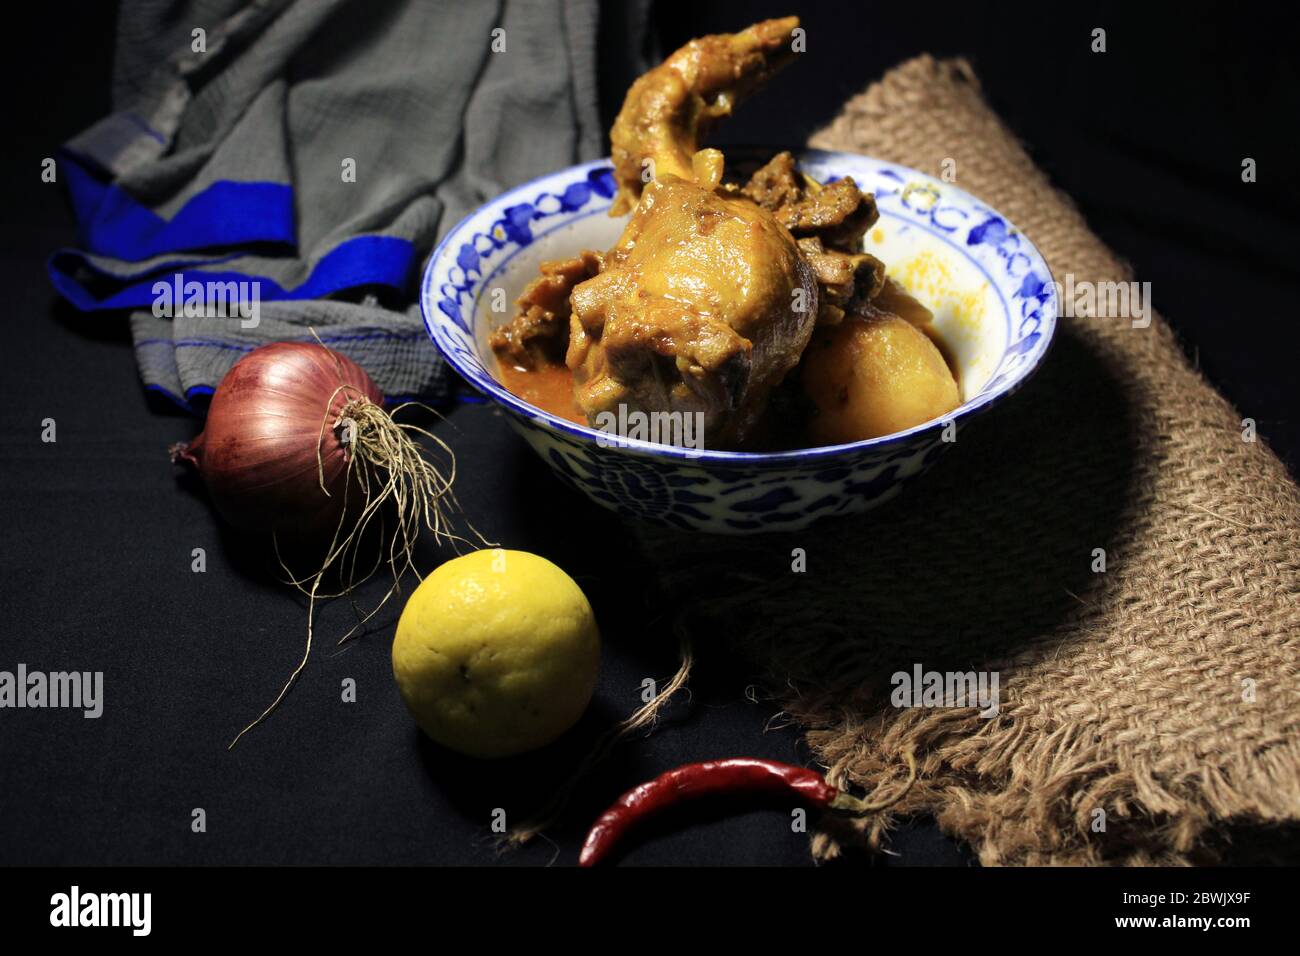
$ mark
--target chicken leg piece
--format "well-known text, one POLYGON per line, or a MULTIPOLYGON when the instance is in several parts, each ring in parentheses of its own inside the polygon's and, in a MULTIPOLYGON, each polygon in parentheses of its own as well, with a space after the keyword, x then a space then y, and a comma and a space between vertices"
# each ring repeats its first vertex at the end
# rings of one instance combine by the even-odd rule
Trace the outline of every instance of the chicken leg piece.
POLYGON ((759 22, 738 33, 708 36, 692 40, 633 83, 611 130, 611 146, 618 191, 609 214, 624 215, 635 205, 646 181, 668 175, 684 179, 693 179, 692 162, 701 138, 716 121, 730 114, 737 103, 754 91, 794 56, 794 32, 800 23, 796 16, 759 22))

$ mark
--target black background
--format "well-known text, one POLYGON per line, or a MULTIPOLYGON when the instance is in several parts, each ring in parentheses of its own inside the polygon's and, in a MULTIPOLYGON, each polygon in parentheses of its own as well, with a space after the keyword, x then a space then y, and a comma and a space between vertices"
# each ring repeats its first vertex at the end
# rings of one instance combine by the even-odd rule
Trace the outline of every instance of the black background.
MULTIPOLYGON (((531 848, 499 857, 488 842, 488 815, 501 806, 517 819, 566 775, 600 729, 635 706, 642 678, 665 679, 675 667, 674 648, 618 522, 561 487, 489 407, 459 406, 439 433, 455 447, 463 474, 460 497, 483 533, 509 547, 541 552, 574 574, 594 603, 606 643, 598 699, 576 732, 542 754, 488 765, 457 758, 423 741, 401 707, 388 667, 393 615, 343 650, 328 638, 347 628, 350 610, 336 603, 321 616, 316 657, 279 713, 228 754, 224 745, 270 700, 302 651, 305 605, 268 573, 265 555, 221 531, 196 488, 167 465, 166 446, 195 433, 196 422, 144 395, 135 372, 124 316, 78 314, 53 296, 43 258, 76 238, 61 190, 40 181, 40 161, 107 110, 114 4, 23 5, 2 64, 7 105, 0 285, 6 292, 0 425, 0 668, 105 671, 105 716, 91 721, 69 711, 0 711, 0 863, 572 863, 583 824, 622 789, 686 760, 746 754, 805 762, 797 733, 745 692, 752 678, 721 653, 704 653, 688 701, 674 706, 656 734, 626 746, 584 786, 567 824, 531 848), (359 703, 340 702, 340 680, 357 680, 359 703), (57 420, 58 443, 39 441, 44 418, 57 420), (191 833, 191 810, 206 810, 207 833, 191 833), (207 572, 191 573, 191 551, 207 551, 207 572)), ((833 115, 841 103, 894 63, 920 52, 969 55, 991 102, 1107 242, 1131 263, 1199 366, 1296 471, 1300 450, 1293 384, 1296 186, 1293 129, 1300 111, 1292 29, 1279 14, 1240 4, 1088 5, 661 3, 654 20, 664 51, 698 33, 735 29, 758 17, 799 12, 808 31, 809 54, 723 132, 728 141, 797 143, 833 115), (1090 53, 1090 32, 1107 29, 1108 53, 1090 53), (1240 182, 1244 157, 1258 160, 1259 182, 1240 182)), ((785 806, 704 807, 663 822, 624 855, 627 863, 808 864, 806 836, 791 833, 785 806)), ((923 820, 898 830, 883 864, 966 863, 970 855, 923 820)), ((627 80, 625 63, 602 62, 606 112, 616 110, 627 80)), ((421 563, 432 568, 443 556, 426 547, 421 563)), ((615 4, 605 29, 621 29, 615 4)))

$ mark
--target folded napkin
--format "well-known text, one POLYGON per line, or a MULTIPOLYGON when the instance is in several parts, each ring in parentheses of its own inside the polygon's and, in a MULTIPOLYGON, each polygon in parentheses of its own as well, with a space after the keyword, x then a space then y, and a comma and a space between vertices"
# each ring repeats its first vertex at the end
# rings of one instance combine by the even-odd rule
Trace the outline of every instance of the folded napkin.
POLYGON ((417 302, 418 275, 438 236, 486 199, 535 176, 600 155, 602 141, 596 91, 596 0, 425 0, 415 3, 372 0, 125 0, 120 11, 113 90, 115 112, 66 144, 57 166, 71 198, 80 231, 79 248, 57 251, 48 268, 57 290, 82 310, 129 309, 137 359, 145 385, 184 404, 211 391, 237 357, 270 340, 318 337, 365 367, 388 398, 437 398, 448 388, 448 374, 424 331, 417 302))

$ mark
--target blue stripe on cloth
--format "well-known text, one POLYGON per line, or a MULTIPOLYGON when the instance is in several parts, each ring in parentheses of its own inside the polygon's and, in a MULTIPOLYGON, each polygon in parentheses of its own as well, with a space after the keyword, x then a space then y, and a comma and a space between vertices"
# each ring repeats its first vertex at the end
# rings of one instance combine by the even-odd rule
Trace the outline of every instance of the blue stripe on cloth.
POLYGON ((119 114, 134 125, 151 138, 162 144, 166 145, 168 141, 167 137, 152 128, 144 119, 133 113, 129 112, 124 112, 119 114))
POLYGON ((153 392, 161 395, 168 399, 185 411, 191 414, 199 414, 197 409, 189 402, 184 398, 166 387, 156 384, 150 383, 146 383, 144 387, 147 392, 153 392))
POLYGON ((159 394, 171 401, 183 410, 193 415, 202 417, 202 411, 191 403, 190 399, 201 396, 210 398, 216 390, 210 386, 194 386, 188 389, 184 397, 169 389, 164 386, 154 383, 146 383, 144 387, 145 391, 159 394))
POLYGON ((220 255, 156 262, 133 271, 110 272, 93 262, 85 250, 58 249, 48 260, 48 273, 57 291, 83 312, 152 306, 157 296, 153 290, 156 281, 172 282, 178 272, 186 282, 258 281, 261 301, 320 298, 348 288, 375 284, 401 289, 406 286, 416 257, 413 242, 388 236, 358 236, 342 241, 320 259, 302 284, 288 290, 272 279, 243 273, 201 269, 228 262, 248 253, 229 248, 256 242, 296 246, 292 187, 282 183, 218 181, 190 198, 170 220, 165 220, 92 170, 93 162, 65 148, 60 151, 68 191, 85 249, 96 255, 122 260, 127 264, 189 250, 226 248, 220 255), (115 290, 98 299, 78 277, 87 271, 101 277, 115 290))
POLYGON ((113 183, 102 181, 76 154, 65 148, 60 151, 68 192, 78 226, 81 245, 94 254, 136 262, 170 252, 263 242, 294 245, 296 240, 292 188, 284 183, 218 181, 192 196, 169 221, 162 218, 113 183))
MULTIPOLYGON (((47 262, 49 276, 57 291, 82 311, 152 307, 158 296, 153 287, 160 281, 172 286, 178 273, 182 282, 212 283, 254 281, 259 283, 259 301, 266 301, 320 298, 344 289, 375 284, 404 289, 415 261, 415 246, 410 240, 389 236, 363 235, 344 240, 320 259, 304 282, 294 288, 286 289, 270 278, 229 271, 208 271, 194 268, 195 261, 176 265, 161 263, 149 270, 154 276, 115 291, 103 298, 96 298, 76 276, 79 267, 112 276, 98 268, 79 250, 65 249, 55 252, 47 262)), ((230 255, 209 261, 213 263, 229 261, 230 255)))

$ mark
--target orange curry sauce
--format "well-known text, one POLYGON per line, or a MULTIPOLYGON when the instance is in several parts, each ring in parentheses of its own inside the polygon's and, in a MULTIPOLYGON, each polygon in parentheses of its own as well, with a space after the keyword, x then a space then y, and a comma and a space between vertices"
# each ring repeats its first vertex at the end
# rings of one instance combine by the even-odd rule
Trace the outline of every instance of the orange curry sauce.
POLYGON ((576 401, 572 372, 564 363, 539 363, 535 369, 530 370, 498 361, 498 380, 513 394, 532 405, 554 415, 582 425, 588 425, 587 418, 576 401))

